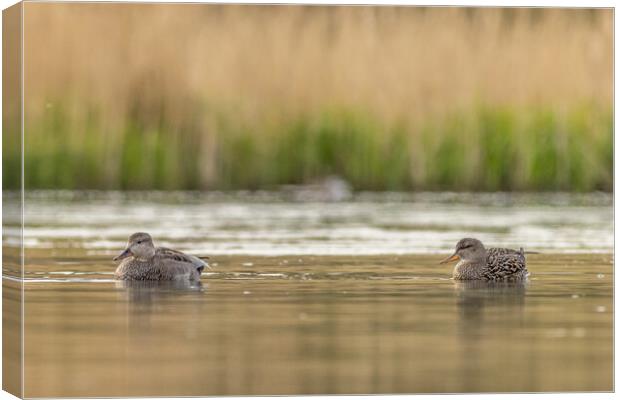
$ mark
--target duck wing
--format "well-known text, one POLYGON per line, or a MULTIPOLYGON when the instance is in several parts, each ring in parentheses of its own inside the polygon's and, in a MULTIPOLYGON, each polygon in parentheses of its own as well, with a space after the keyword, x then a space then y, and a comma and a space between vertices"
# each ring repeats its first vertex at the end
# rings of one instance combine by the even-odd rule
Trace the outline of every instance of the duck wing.
POLYGON ((172 260, 183 263, 188 263, 194 266, 198 271, 202 272, 202 270, 206 268, 210 268, 208 263, 197 257, 175 250, 163 247, 159 247, 156 251, 156 255, 162 259, 172 260))
POLYGON ((508 248, 487 248, 487 253, 489 256, 494 255, 492 256, 497 256, 507 254, 516 254, 521 252, 520 250, 516 250, 508 248))
POLYGON ((506 251, 488 252, 487 263, 487 267, 482 275, 488 280, 506 280, 522 278, 527 275, 526 260, 522 250, 517 251, 509 249, 499 249, 502 250, 512 250, 510 251, 506 251))
POLYGON ((497 256, 505 254, 540 254, 539 252, 535 251, 524 251, 522 247, 518 250, 511 249, 507 248, 488 248, 486 253, 490 256, 497 256))

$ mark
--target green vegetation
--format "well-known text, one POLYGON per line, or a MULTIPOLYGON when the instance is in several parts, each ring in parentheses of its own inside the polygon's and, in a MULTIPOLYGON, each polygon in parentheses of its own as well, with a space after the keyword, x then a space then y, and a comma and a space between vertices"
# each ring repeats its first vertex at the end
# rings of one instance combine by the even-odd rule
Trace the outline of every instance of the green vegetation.
MULTIPOLYGON (((612 190, 613 139, 611 110, 603 111, 584 104, 562 115, 543 108, 529 109, 478 107, 472 112, 454 113, 411 128, 404 123, 385 123, 369 112, 346 109, 332 109, 316 114, 304 114, 288 119, 265 119, 262 123, 251 125, 222 114, 218 116, 211 132, 206 134, 192 120, 184 126, 174 128, 162 121, 155 125, 136 119, 130 121, 118 132, 104 132, 105 126, 93 111, 79 130, 75 130, 61 107, 49 108, 41 122, 29 124, 26 133, 26 188, 189 189, 259 189, 284 184, 311 182, 329 175, 339 175, 361 190, 570 190, 575 191, 612 190)), ((5 181, 12 187, 16 187, 19 158, 5 154, 5 181)))
MULTIPOLYGON (((612 190, 613 140, 613 9, 557 8, 359 7, 215 5, 176 5, 30 2, 25 5, 24 36, 25 181, 27 188, 160 189, 264 189, 283 184, 308 182, 338 174, 359 190, 568 190, 573 191, 612 190)), ((4 157, 4 187, 18 187, 19 160, 6 147, 4 157)), ((4 121, 12 119, 7 108, 4 121)))

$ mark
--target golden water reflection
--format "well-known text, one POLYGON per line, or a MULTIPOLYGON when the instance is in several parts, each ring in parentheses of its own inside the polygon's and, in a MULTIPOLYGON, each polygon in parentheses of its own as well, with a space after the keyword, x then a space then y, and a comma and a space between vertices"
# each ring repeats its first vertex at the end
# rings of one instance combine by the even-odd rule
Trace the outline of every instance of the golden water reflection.
MULTIPOLYGON (((526 285, 487 285, 458 283, 448 279, 450 271, 436 265, 436 256, 371 257, 314 257, 283 264, 284 257, 222 256, 215 270, 203 278, 202 285, 124 284, 107 280, 50 282, 38 281, 26 283, 26 396, 156 396, 360 393, 489 392, 518 391, 612 391, 612 263, 609 255, 547 256, 531 256, 532 281, 526 285)), ((99 267, 89 264, 83 268, 101 271, 112 268, 101 259, 99 267)), ((33 269, 46 270, 43 262, 33 269)))

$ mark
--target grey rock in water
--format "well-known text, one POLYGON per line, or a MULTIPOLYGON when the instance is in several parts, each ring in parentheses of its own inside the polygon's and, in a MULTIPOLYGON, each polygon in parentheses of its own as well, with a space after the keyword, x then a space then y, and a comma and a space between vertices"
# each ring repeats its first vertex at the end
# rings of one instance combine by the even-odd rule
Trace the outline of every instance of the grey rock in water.
POLYGON ((290 195, 294 201, 307 202, 339 202, 349 200, 353 197, 352 187, 348 182, 340 177, 333 175, 309 184, 299 185, 285 185, 283 188, 284 193, 290 195))

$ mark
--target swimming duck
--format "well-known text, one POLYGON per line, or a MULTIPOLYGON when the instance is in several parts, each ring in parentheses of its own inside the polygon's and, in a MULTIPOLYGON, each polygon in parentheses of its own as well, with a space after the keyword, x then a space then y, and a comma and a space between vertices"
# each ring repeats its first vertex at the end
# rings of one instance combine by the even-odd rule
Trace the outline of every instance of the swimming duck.
POLYGON ((122 260, 115 272, 116 279, 125 280, 146 280, 155 281, 188 280, 199 281, 201 273, 205 268, 209 268, 208 263, 197 257, 174 250, 162 247, 155 247, 150 234, 143 232, 137 232, 130 236, 125 250, 112 260, 117 261, 122 260))
POLYGON ((442 264, 453 261, 460 260, 456 265, 453 271, 453 279, 458 280, 508 281, 521 281, 526 280, 529 274, 526 265, 525 253, 522 248, 518 250, 503 248, 490 248, 486 249, 480 240, 472 238, 464 238, 458 242, 454 253, 440 262, 442 264))

